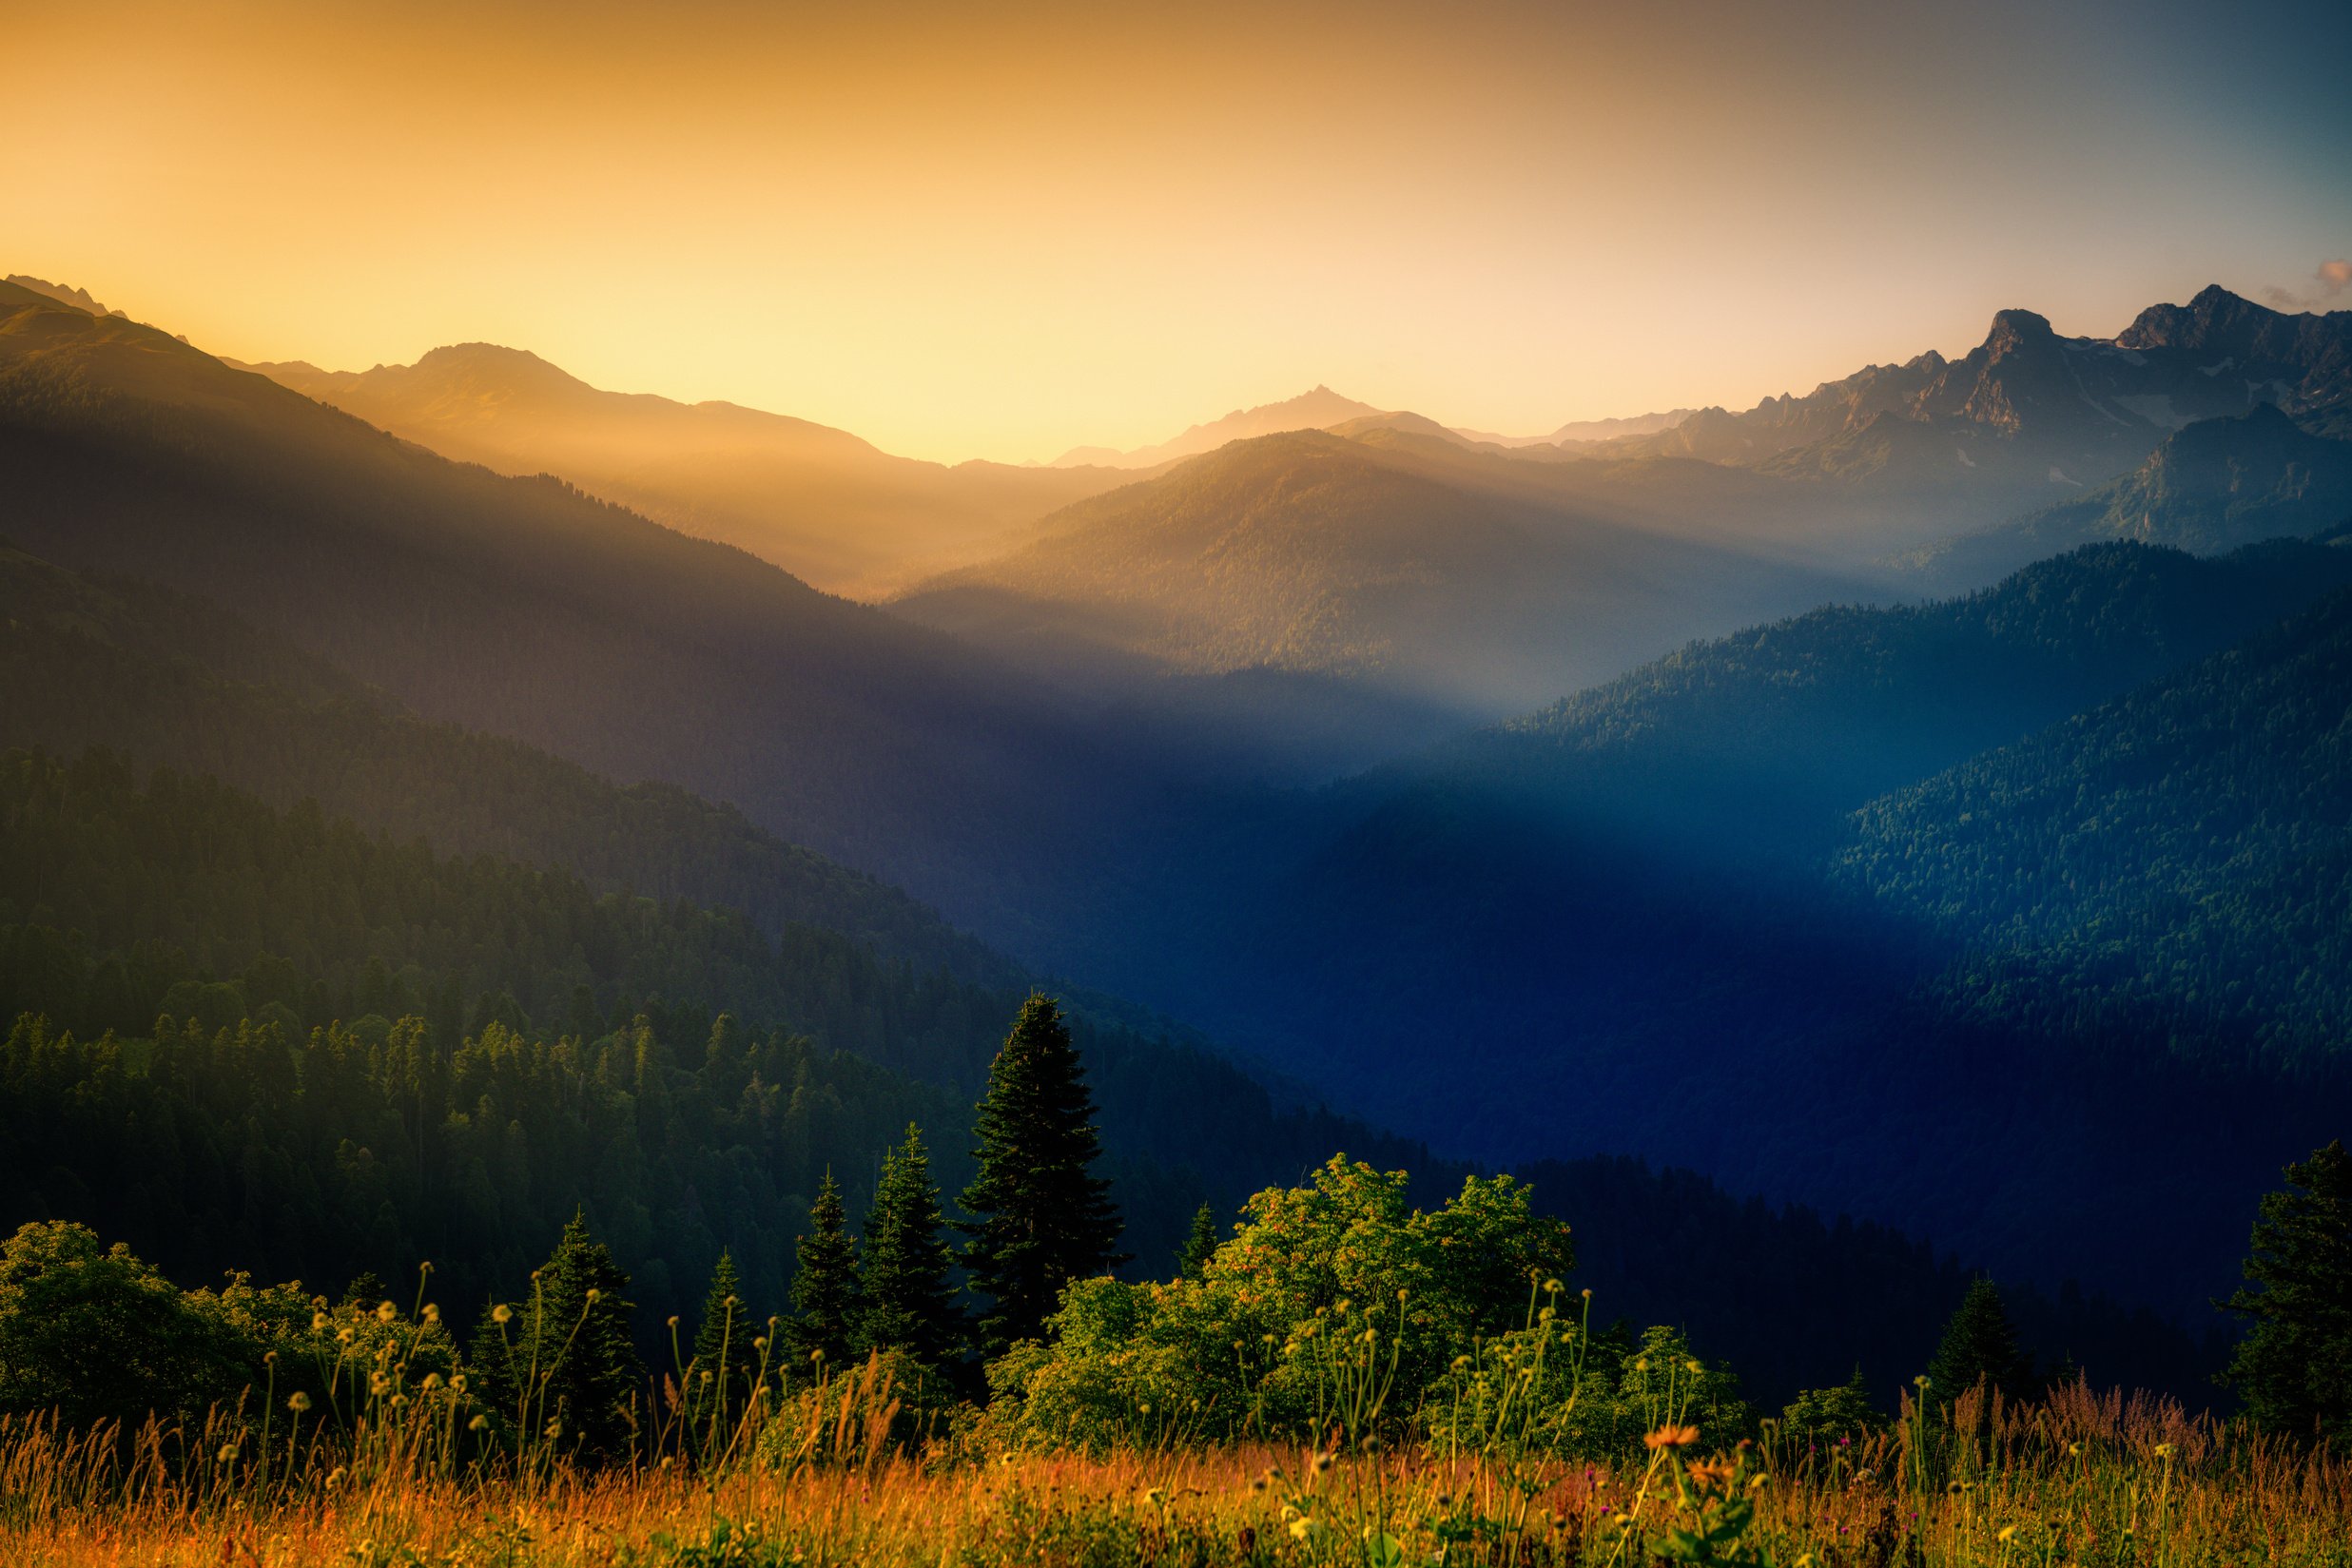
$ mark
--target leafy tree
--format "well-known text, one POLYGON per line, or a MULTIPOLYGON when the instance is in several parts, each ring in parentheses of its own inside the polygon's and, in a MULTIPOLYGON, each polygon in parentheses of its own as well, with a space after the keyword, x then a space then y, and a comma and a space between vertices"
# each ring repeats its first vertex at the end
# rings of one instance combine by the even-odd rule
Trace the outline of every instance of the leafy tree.
POLYGON ((531 1297, 505 1321, 493 1309, 489 1325, 499 1347, 492 1351, 485 1336, 477 1334, 496 1391, 532 1433, 554 1426, 559 1440, 596 1459, 616 1457, 628 1446, 634 1430, 634 1399, 642 1369, 630 1336, 629 1276, 615 1265, 608 1249, 592 1236, 582 1210, 574 1212, 546 1264, 534 1274, 531 1297), (510 1320, 518 1329, 511 1341, 505 1331, 510 1320))
POLYGON ((2284 1171, 2288 1187, 2262 1197, 2244 1272, 2248 1283, 2222 1306, 2252 1321, 2252 1329, 2238 1347, 2226 1378, 2255 1420, 2267 1428, 2337 1442, 2352 1437, 2352 1157, 2338 1139, 2284 1171))
POLYGON ((1040 1336, 1070 1281, 1101 1274, 1124 1259, 1116 1247, 1121 1224, 1106 1182, 1093 1171, 1100 1153, 1092 1097, 1067 1026, 1053 1000, 1032 994, 994 1061, 974 1126, 978 1171, 962 1203, 976 1219, 962 1228, 970 1238, 964 1256, 974 1288, 989 1298, 992 1307, 978 1326, 982 1356, 998 1356, 1016 1343, 1040 1336))
POLYGON ((70 1222, 25 1224, 0 1249, 0 1412, 57 1411, 68 1425, 84 1429, 103 1419, 134 1425, 150 1414, 194 1416, 217 1399, 232 1396, 256 1371, 259 1358, 217 1316, 201 1310, 167 1280, 119 1243, 107 1248, 89 1229, 70 1222))
POLYGON ((1508 1178, 1467 1178, 1459 1194, 1434 1212, 1414 1209, 1407 1198, 1407 1176, 1334 1156, 1306 1188, 1265 1190, 1250 1199, 1234 1236, 1215 1251, 1198 1279, 1137 1285, 1107 1277, 1083 1278, 1068 1289, 1049 1344, 1024 1342, 988 1366, 991 1388, 1003 1397, 1010 1437, 1098 1445, 1157 1431, 1170 1412, 1217 1434, 1292 1435, 1327 1411, 1332 1359, 1353 1357, 1368 1329, 1394 1376, 1383 1422, 1401 1424, 1459 1355, 1482 1339, 1526 1331, 1562 1341, 1553 1312, 1565 1310, 1560 1281, 1574 1258, 1565 1224, 1533 1211, 1528 1188, 1508 1178))
POLYGON ((1195 1213, 1186 1238, 1178 1253, 1178 1274, 1181 1278, 1198 1280, 1220 1241, 1215 1210, 1211 1204, 1204 1202, 1195 1213))
POLYGON ((846 1363, 856 1344, 863 1307, 863 1290, 854 1246, 846 1228, 846 1212, 836 1182, 828 1169, 810 1210, 811 1229, 797 1243, 797 1267, 789 1291, 795 1316, 786 1329, 787 1344, 803 1363, 820 1358, 836 1365, 846 1363))
POLYGON ((956 1354, 963 1327, 951 1282, 952 1253, 944 1238, 939 1191, 929 1176, 928 1157, 918 1128, 910 1124, 902 1146, 885 1155, 862 1241, 865 1305, 860 1323, 862 1345, 874 1349, 904 1349, 925 1365, 940 1365, 956 1354))
POLYGON ((2021 1349, 1999 1291, 1988 1277, 1975 1279, 1947 1326, 1928 1373, 1933 1390, 1939 1399, 1949 1400, 1976 1387, 1980 1381, 2013 1400, 2031 1393, 2031 1365, 2021 1349))
POLYGON ((766 1332, 745 1301, 731 1252, 723 1249, 711 1276, 693 1340, 690 1367, 693 1385, 688 1392, 699 1402, 704 1389, 704 1374, 723 1407, 739 1407, 759 1377, 759 1354, 753 1342, 766 1332))

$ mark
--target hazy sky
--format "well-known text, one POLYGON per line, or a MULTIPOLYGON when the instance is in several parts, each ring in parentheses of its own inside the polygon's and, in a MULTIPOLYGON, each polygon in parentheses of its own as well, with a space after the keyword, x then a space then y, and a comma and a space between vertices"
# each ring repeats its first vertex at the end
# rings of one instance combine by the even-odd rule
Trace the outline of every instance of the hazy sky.
POLYGON ((2315 273, 2352 251, 2352 8, 2063 3, 1285 6, 609 4, 81 4, 8 8, 0 267, 68 281, 222 354, 359 368, 471 339, 529 347, 603 387, 743 402, 836 424, 911 455, 1047 458, 1079 442, 1131 446, 1321 381, 1360 399, 1506 433, 1683 403, 1744 404, 1878 360, 1973 345, 1996 307, 2031 305, 2069 331, 2113 333, 2142 305, 2216 282, 2352 307, 2315 273))

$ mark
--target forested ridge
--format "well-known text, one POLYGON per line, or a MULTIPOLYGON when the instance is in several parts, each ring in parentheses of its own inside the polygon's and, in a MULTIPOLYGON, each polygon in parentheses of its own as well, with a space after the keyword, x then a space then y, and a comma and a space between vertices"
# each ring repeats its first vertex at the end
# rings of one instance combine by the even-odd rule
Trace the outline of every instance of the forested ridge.
MULTIPOLYGON (((159 771, 142 781, 120 756, 93 751, 71 763, 16 751, 0 773, 0 1001, 20 1020, 6 1045, 10 1152, 1 1214, 83 1217, 185 1276, 235 1266, 338 1285, 340 1275, 435 1261, 445 1289, 472 1291, 535 1250, 576 1203, 589 1202, 657 1323, 729 1248, 753 1292, 777 1300, 818 1179, 829 1167, 862 1207, 878 1155, 911 1120, 930 1129, 946 1177, 959 1177, 974 1086, 1020 997, 885 964, 839 935, 801 926, 770 939, 740 915, 591 891, 570 875, 483 857, 445 860, 298 807, 282 813, 211 781, 159 771)), ((1947 1309, 1967 1277, 1957 1262, 1887 1231, 1729 1201, 1704 1180, 1597 1159, 1550 1165, 1538 1175, 1543 1203, 1593 1237, 1591 1278, 1623 1309, 1712 1327, 1768 1390, 1824 1374, 1824 1362, 1898 1345, 1947 1309), (1734 1258, 1754 1266, 1733 1295, 1705 1288, 1734 1258)), ((1081 1017, 1076 1022, 1103 1114, 1107 1169, 1144 1268, 1172 1255, 1195 1205, 1232 1206, 1247 1183, 1302 1170, 1338 1147, 1415 1171, 1417 1190, 1440 1191, 1462 1168, 1325 1113, 1285 1109, 1220 1060, 1081 1017)), ((2179 1383, 2206 1360, 2178 1331, 2094 1302, 2028 1297, 2026 1309, 2050 1343, 2179 1383)))

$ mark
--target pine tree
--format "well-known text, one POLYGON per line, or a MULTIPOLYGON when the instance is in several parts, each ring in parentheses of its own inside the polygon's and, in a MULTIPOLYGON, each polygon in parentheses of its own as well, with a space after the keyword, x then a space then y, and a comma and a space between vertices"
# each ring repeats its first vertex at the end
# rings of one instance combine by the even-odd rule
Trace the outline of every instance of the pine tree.
POLYGON ((1124 1259, 1115 1249, 1120 1223, 1104 1180, 1092 1173, 1100 1152, 1090 1094, 1066 1025, 1051 999, 1032 994, 991 1067, 989 1086, 974 1124, 979 1170, 962 1203, 976 1219, 962 1228, 970 1238, 964 1257, 974 1288, 991 1299, 990 1310, 978 1326, 982 1355, 992 1359, 1021 1340, 1039 1338, 1069 1281, 1100 1273, 1124 1259))
POLYGON ((904 1144, 885 1155, 871 1211, 862 1236, 863 1279, 866 1304, 861 1324, 863 1346, 875 1349, 903 1348, 926 1365, 940 1365, 956 1354, 963 1327, 951 1283, 952 1253, 944 1239, 939 1191, 929 1177, 927 1155, 918 1128, 910 1123, 904 1144))
POLYGON ((2253 1323, 2224 1378, 2256 1422, 2268 1429, 2337 1442, 2352 1438, 2352 1157, 2339 1139, 2284 1170, 2288 1188, 2262 1197, 2244 1270, 2248 1284, 2221 1305, 2253 1323))
POLYGON ((764 1332, 742 1297, 739 1277, 730 1252, 723 1249, 711 1276, 691 1347, 690 1396, 701 1409, 709 1405, 702 1394, 707 1387, 723 1409, 741 1409, 759 1375, 759 1354, 752 1341, 764 1332))
POLYGON ((535 1274, 531 1295, 512 1312, 507 1325, 495 1324, 496 1308, 475 1339, 499 1400, 522 1424, 525 1441, 535 1441, 553 1423, 560 1444, 598 1458, 615 1458, 627 1448, 634 1429, 632 1416, 642 1371, 629 1330, 628 1275, 617 1268, 606 1247, 593 1238, 582 1211, 575 1211, 547 1263, 535 1274), (502 1355, 488 1346, 494 1335, 506 1345, 502 1355))
POLYGON ((1204 1202, 1195 1212, 1186 1239, 1178 1252, 1178 1273, 1181 1278, 1198 1280, 1219 1244, 1218 1227, 1213 1206, 1204 1202))
POLYGON ((1980 1380, 2013 1400, 2030 1392, 2031 1372, 1998 1290, 1990 1279, 1980 1276, 1973 1282, 1962 1303, 1949 1322, 1928 1373, 1934 1397, 1947 1402, 1976 1387, 1980 1380))
POLYGON ((796 1315, 786 1330, 787 1343, 795 1356, 804 1363, 820 1358, 836 1366, 846 1362, 856 1343, 863 1307, 863 1293, 854 1246, 848 1234, 839 1190, 828 1169, 810 1210, 811 1230, 798 1240, 796 1268, 789 1295, 796 1315))

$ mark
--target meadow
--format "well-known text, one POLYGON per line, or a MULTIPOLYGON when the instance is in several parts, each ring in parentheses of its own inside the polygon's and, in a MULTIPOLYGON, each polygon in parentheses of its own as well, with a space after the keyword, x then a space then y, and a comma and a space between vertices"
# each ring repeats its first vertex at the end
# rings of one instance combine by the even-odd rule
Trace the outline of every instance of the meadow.
POLYGON ((429 1395, 340 1438, 282 1427, 269 1447, 239 1441, 243 1423, 217 1416, 211 1428, 63 1433, 53 1422, 18 1418, 0 1425, 0 1561, 65 1568, 239 1564, 872 1565, 1545 1564, 1754 1563, 1888 1568, 1895 1564, 2332 1564, 2352 1562, 2352 1475, 2341 1461, 2153 1400, 2068 1386, 2026 1406, 1964 1395, 1932 1418, 1911 1403, 1892 1428, 1845 1443, 1795 1443, 1772 1422, 1747 1445, 1718 1450, 1702 1431, 1670 1422, 1635 1454, 1585 1460, 1493 1443, 1467 1452, 1422 1444, 1130 1443, 1106 1450, 988 1451, 954 1433, 902 1439, 887 1372, 878 1364, 801 1397, 831 1414, 788 1454, 763 1450, 759 1420, 742 1422, 731 1450, 697 1468, 674 1426, 669 1453, 594 1471, 563 1460, 453 1470, 429 1395))

